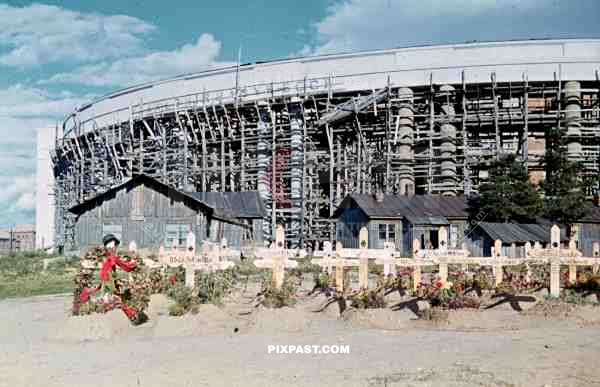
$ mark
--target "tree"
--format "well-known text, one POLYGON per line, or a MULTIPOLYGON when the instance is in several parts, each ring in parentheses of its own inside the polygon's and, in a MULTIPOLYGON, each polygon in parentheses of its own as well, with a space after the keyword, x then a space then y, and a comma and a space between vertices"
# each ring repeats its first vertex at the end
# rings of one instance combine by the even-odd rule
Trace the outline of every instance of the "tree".
POLYGON ((509 155, 494 162, 490 168, 488 181, 480 186, 480 196, 478 202, 478 210, 484 213, 486 221, 498 221, 507 222, 512 220, 520 222, 533 221, 541 212, 543 205, 541 198, 533 185, 529 180, 527 169, 523 163, 517 160, 514 155, 509 155))
POLYGON ((590 203, 586 200, 584 182, 579 176, 582 167, 580 163, 569 160, 566 150, 564 131, 557 128, 550 130, 547 135, 546 146, 546 152, 540 163, 544 166, 546 177, 540 186, 544 194, 544 216, 555 222, 570 225, 583 216, 589 211, 590 203))

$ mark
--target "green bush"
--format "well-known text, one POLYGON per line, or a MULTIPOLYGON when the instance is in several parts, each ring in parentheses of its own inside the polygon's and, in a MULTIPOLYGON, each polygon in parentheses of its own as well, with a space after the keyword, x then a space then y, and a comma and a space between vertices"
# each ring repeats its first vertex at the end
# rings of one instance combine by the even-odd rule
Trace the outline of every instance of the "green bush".
POLYGON ((260 294, 262 297, 261 304, 270 308, 278 308, 295 305, 296 301, 295 294, 300 282, 299 276, 290 275, 286 276, 281 289, 277 289, 272 282, 270 272, 263 280, 262 290, 260 294))
POLYGON ((173 285, 169 286, 167 290, 167 296, 174 300, 176 304, 185 310, 185 312, 189 311, 192 307, 194 305, 198 303, 198 297, 194 293, 193 289, 188 288, 183 282, 178 282, 173 285))
POLYGON ((384 287, 379 287, 373 290, 364 289, 350 297, 351 305, 352 306, 359 309, 384 308, 386 304, 384 298, 384 287))
POLYGON ((169 315, 172 316, 181 316, 187 313, 187 310, 181 305, 177 303, 169 306, 169 315))
POLYGON ((223 271, 209 272, 199 272, 196 276, 196 287, 198 290, 199 303, 211 303, 216 305, 220 305, 224 297, 231 293, 236 281, 236 277, 234 269, 228 269, 223 271))

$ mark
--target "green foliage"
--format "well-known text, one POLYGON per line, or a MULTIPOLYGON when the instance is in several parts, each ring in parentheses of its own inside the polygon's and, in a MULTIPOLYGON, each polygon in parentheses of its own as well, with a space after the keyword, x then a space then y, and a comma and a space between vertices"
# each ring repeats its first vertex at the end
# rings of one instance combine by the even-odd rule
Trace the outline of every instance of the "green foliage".
POLYGON ((492 290, 494 287, 494 281, 491 269, 487 268, 481 268, 473 275, 473 280, 472 287, 480 291, 487 290, 492 290))
POLYGON ((170 316, 181 316, 187 313, 187 311, 185 307, 178 303, 176 303, 171 305, 170 304, 168 311, 170 316))
POLYGON ((174 300, 175 302, 174 306, 170 307, 169 310, 170 315, 179 316, 184 314, 192 310, 199 303, 199 299, 193 290, 187 287, 184 282, 178 282, 173 285, 169 285, 166 292, 167 296, 174 300), (179 312, 184 311, 181 313, 179 312))
POLYGON ((272 282, 270 275, 264 277, 262 288, 260 295, 263 299, 259 302, 264 306, 271 308, 278 308, 295 305, 296 301, 295 293, 300 284, 300 280, 298 276, 289 275, 285 277, 283 284, 281 289, 277 289, 272 282))
POLYGON ((479 202, 470 204, 478 210, 486 214, 486 221, 496 221, 507 222, 512 220, 524 222, 531 221, 542 212, 543 203, 538 193, 529 180, 527 169, 523 163, 517 160, 513 154, 502 159, 495 161, 489 171, 489 178, 487 182, 481 185, 479 202))
POLYGON ((560 299, 565 302, 577 305, 583 305, 588 303, 582 293, 577 291, 573 289, 564 289, 564 290, 561 294, 560 299))
POLYGON ((369 260, 368 267, 369 274, 371 274, 379 276, 383 275, 383 266, 375 263, 376 262, 370 261, 369 260))
POLYGON ((310 261, 313 259, 309 257, 302 258, 296 259, 298 266, 290 271, 290 273, 295 274, 312 274, 321 272, 322 268, 318 265, 314 264, 310 261))
POLYGON ((334 288, 334 278, 327 273, 323 272, 318 272, 313 274, 313 278, 314 284, 313 292, 322 292, 327 294, 333 292, 334 288))
POLYGON ((395 291, 405 292, 410 294, 413 290, 413 285, 412 268, 407 270, 399 271, 396 276, 384 277, 383 274, 379 277, 378 282, 378 286, 383 287, 387 293, 395 291))
POLYGON ((236 271, 236 275, 241 276, 249 277, 261 275, 265 272, 265 269, 258 268, 254 264, 254 259, 247 258, 236 263, 235 269, 236 271))
POLYGON ((200 303, 209 303, 217 305, 221 304, 224 297, 231 293, 236 281, 235 271, 232 269, 228 269, 223 271, 209 272, 199 272, 196 276, 196 286, 200 303))
POLYGON ((545 179, 540 185, 544 195, 544 215, 555 222, 570 225, 589 211, 590 204, 586 199, 584 182, 579 176, 582 169, 581 164, 569 160, 566 150, 565 131, 554 128, 547 133, 546 146, 546 152, 541 161, 546 173, 545 179))
POLYGON ((381 286, 377 288, 372 290, 367 289, 363 289, 358 292, 350 297, 350 302, 351 306, 360 309, 384 308, 386 305, 384 298, 385 294, 385 288, 381 286))
POLYGON ((0 299, 11 297, 25 297, 50 294, 65 293, 72 291, 73 271, 79 262, 77 258, 54 255, 49 255, 43 252, 35 251, 30 252, 20 252, 10 255, 0 256, 0 299), (44 259, 49 260, 48 268, 44 271, 44 259))

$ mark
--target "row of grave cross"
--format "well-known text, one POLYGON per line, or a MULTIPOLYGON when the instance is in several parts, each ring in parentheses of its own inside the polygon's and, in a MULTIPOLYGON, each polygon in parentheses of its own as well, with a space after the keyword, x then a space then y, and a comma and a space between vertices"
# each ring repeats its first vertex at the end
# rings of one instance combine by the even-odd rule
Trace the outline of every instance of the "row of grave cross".
POLYGON ((548 247, 544 248, 537 242, 533 246, 528 242, 525 246, 525 258, 508 258, 502 254, 502 241, 496 239, 492 252, 493 257, 469 257, 469 250, 448 248, 448 236, 446 227, 441 227, 439 231, 439 249, 422 249, 419 240, 415 239, 413 243, 413 258, 402 258, 400 252, 396 251, 394 243, 385 243, 383 249, 368 249, 368 231, 363 226, 359 233, 359 249, 345 249, 340 242, 336 242, 336 247, 334 251, 330 242, 325 242, 322 251, 316 251, 312 263, 319 265, 330 275, 335 268, 335 286, 341 293, 345 287, 343 273, 345 267, 359 267, 359 288, 364 289, 368 288, 368 265, 369 259, 374 259, 376 264, 383 265, 384 276, 394 275, 396 266, 412 268, 413 284, 415 289, 421 281, 421 267, 437 265, 440 282, 444 285, 448 279, 448 264, 460 264, 466 272, 468 265, 491 266, 494 273, 494 281, 497 286, 503 281, 503 266, 527 265, 527 278, 531 278, 530 264, 550 264, 551 278, 550 291, 552 295, 558 297, 560 290, 560 265, 569 265, 569 281, 576 282, 577 266, 592 266, 595 274, 600 266, 600 246, 596 241, 593 245, 593 257, 583 257, 581 252, 577 250, 575 240, 570 240, 568 249, 560 248, 560 229, 555 224, 551 229, 551 242, 548 247))
MULTIPOLYGON (((593 245, 593 257, 585 257, 577 250, 575 241, 571 240, 567 248, 562 248, 560 241, 560 229, 556 225, 551 228, 551 243, 544 249, 538 241, 532 247, 530 243, 525 244, 525 258, 508 258, 502 254, 502 241, 496 240, 492 249, 492 257, 471 257, 466 249, 448 248, 448 235, 446 227, 439 228, 439 249, 422 249, 419 240, 413 240, 413 258, 403 258, 392 242, 386 242, 383 249, 368 249, 368 231, 364 226, 359 233, 359 248, 344 248, 340 241, 336 242, 335 250, 330 242, 324 242, 322 250, 313 253, 312 263, 321 266, 323 270, 329 274, 335 273, 334 281, 338 291, 344 292, 344 268, 359 267, 358 283, 360 289, 368 289, 369 260, 374 260, 375 265, 383 265, 383 272, 386 277, 395 274, 397 267, 412 267, 413 284, 416 288, 421 281, 421 270, 423 266, 438 266, 439 280, 444 284, 448 281, 448 264, 460 264, 464 270, 470 265, 489 266, 493 268, 495 284, 501 283, 503 279, 503 266, 527 264, 527 276, 531 278, 530 264, 550 264, 550 291, 553 296, 558 296, 560 291, 560 265, 569 266, 569 281, 576 281, 577 266, 592 266, 597 273, 600 262, 600 246, 596 241, 593 245)), ((197 255, 195 236, 191 231, 187 236, 185 249, 182 250, 173 245, 170 249, 159 247, 158 262, 146 261, 150 266, 183 266, 186 271, 186 286, 194 287, 195 271, 208 271, 223 270, 235 266, 231 259, 240 258, 241 252, 228 248, 225 239, 221 244, 205 243, 197 255)), ((284 228, 280 225, 276 228, 276 238, 269 248, 256 248, 254 265, 258 267, 271 269, 273 285, 279 289, 284 284, 285 269, 295 268, 299 264, 293 259, 306 257, 307 253, 303 249, 286 249, 284 228)), ((132 253, 136 251, 135 242, 131 242, 129 248, 132 253)))
MULTIPOLYGON (((196 251, 196 240, 194 232, 189 232, 186 239, 185 248, 181 250, 175 243, 167 250, 162 244, 159 248, 158 253, 158 262, 149 259, 144 260, 145 264, 153 268, 160 267, 183 267, 185 270, 185 284, 189 287, 194 287, 195 283, 195 275, 196 271, 202 271, 209 272, 221 270, 225 270, 234 266, 234 263, 230 260, 241 257, 241 252, 227 247, 227 239, 222 239, 220 244, 205 241, 202 246, 199 252, 196 251)), ((129 251, 133 253, 137 253, 137 247, 134 240, 129 245, 129 251)))

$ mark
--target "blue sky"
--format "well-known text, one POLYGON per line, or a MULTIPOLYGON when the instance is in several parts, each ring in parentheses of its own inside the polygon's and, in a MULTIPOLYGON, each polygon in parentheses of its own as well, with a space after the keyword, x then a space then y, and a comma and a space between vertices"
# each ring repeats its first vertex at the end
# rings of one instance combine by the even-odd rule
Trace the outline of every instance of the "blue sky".
POLYGON ((600 37, 600 0, 314 0, 302 2, 262 0, 128 1, 105 0, 101 2, 55 1, 36 3, 0 0, 0 160, 4 167, 0 175, 0 227, 34 220, 35 134, 38 128, 53 126, 75 107, 96 96, 137 83, 229 64, 237 60, 238 48, 242 45, 242 62, 352 50, 484 40, 577 37, 600 37))

